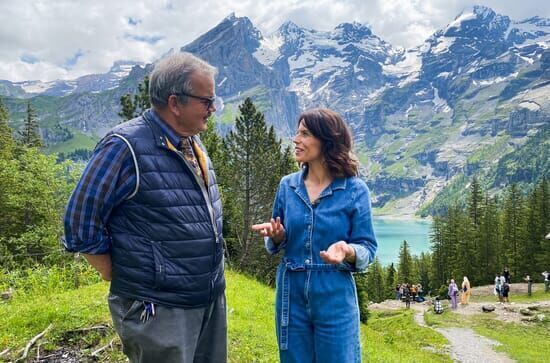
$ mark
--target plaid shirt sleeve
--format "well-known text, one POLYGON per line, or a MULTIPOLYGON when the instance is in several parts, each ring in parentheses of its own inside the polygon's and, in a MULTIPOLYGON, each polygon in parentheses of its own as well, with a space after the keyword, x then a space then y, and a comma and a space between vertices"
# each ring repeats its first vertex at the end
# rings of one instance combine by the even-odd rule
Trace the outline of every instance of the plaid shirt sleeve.
POLYGON ((106 228, 107 222, 113 209, 130 195, 134 191, 137 179, 135 173, 135 168, 132 156, 125 142, 117 137, 107 137, 98 144, 79 181, 69 200, 66 210, 64 221, 65 236, 64 243, 65 249, 70 252, 80 252, 90 254, 107 254, 110 250, 111 241, 106 228))

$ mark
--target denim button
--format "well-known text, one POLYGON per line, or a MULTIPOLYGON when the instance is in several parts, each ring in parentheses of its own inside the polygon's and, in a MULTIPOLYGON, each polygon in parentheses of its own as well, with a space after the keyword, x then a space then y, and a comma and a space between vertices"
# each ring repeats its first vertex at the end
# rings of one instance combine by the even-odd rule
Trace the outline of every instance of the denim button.
POLYGON ((305 264, 309 264, 311 261, 308 259, 306 259, 305 262, 305 264))
POLYGON ((311 230, 311 225, 308 225, 308 230, 311 230))
POLYGON ((310 243, 306 243, 305 246, 305 247, 309 249, 310 247, 310 243))

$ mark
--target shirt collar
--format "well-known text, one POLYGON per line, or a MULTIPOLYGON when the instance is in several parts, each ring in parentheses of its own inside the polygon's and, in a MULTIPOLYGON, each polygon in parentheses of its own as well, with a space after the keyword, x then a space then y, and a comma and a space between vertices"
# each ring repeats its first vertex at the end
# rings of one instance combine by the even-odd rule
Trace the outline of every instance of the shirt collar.
MULTIPOLYGON (((330 195, 336 190, 343 189, 345 190, 347 186, 347 178, 343 177, 344 178, 335 178, 329 186, 321 193, 320 197, 330 195)), ((301 169, 298 173, 295 174, 293 178, 291 178, 289 182, 289 186, 295 189, 304 183, 304 174, 305 170, 301 169)), ((305 184, 304 187, 305 190, 305 184)))
POLYGON ((144 111, 147 113, 148 119, 155 123, 164 135, 167 141, 172 145, 176 147, 180 146, 181 137, 176 131, 159 116, 153 108, 144 111))

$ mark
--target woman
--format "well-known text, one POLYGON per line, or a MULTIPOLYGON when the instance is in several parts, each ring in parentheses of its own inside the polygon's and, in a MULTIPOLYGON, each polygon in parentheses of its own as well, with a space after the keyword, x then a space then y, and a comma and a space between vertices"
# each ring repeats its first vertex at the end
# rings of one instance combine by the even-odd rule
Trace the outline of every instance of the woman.
POLYGON ((504 302, 502 300, 501 281, 500 276, 497 272, 494 282, 494 293, 498 298, 500 303, 504 302))
POLYGON ((456 284, 454 279, 451 279, 451 281, 448 287, 448 294, 451 299, 451 303, 452 307, 453 310, 457 309, 457 305, 458 289, 457 284, 456 284))
POLYGON ((286 176, 281 180, 274 202, 272 218, 270 222, 254 225, 252 229, 260 232, 266 239, 266 248, 271 255, 284 249, 284 256, 277 270, 276 327, 281 362, 361 362, 359 335, 359 313, 355 285, 351 272, 364 270, 373 259, 378 245, 373 230, 369 192, 365 183, 358 177, 358 164, 352 152, 352 137, 346 125, 338 114, 328 109, 313 109, 300 115, 297 133, 294 139, 296 160, 302 166, 300 171, 286 176))
POLYGON ((465 275, 461 286, 462 295, 461 293, 461 304, 466 306, 469 302, 470 297, 471 293, 471 286, 469 281, 467 277, 465 275))

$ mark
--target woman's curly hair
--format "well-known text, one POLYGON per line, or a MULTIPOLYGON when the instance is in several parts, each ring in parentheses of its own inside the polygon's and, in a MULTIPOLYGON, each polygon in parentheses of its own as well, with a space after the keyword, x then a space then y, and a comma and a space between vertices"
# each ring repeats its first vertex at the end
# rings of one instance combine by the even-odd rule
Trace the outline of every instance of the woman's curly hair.
POLYGON ((329 109, 321 108, 317 108, 303 112, 298 119, 311 133, 315 137, 321 141, 321 153, 328 169, 332 177, 349 177, 358 175, 358 163, 357 158, 352 151, 352 138, 350 130, 339 114, 329 109))

